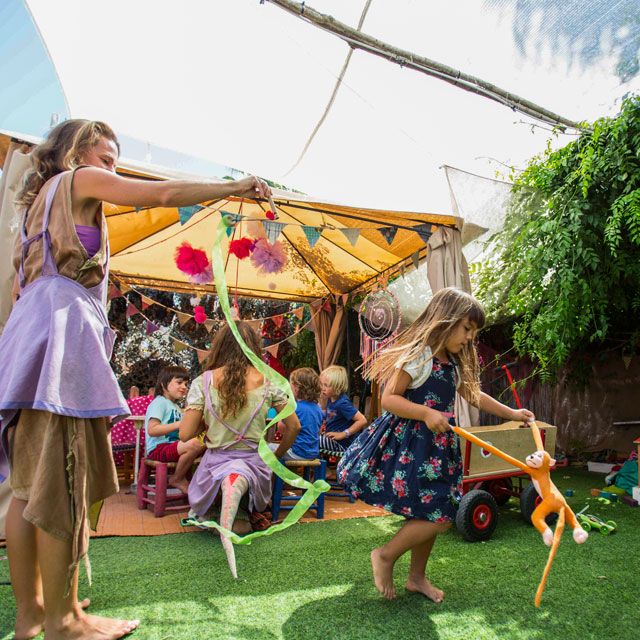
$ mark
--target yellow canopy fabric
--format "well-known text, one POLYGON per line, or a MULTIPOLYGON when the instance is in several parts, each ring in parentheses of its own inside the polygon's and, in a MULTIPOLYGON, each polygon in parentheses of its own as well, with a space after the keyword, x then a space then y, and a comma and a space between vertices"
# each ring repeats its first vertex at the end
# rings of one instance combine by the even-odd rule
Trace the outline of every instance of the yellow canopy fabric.
MULTIPOLYGON (((456 228, 457 217, 435 214, 367 209, 326 202, 295 193, 274 189, 274 199, 280 218, 276 221, 285 225, 278 237, 289 259, 280 274, 260 275, 249 259, 239 260, 228 252, 229 241, 240 238, 266 236, 261 221, 266 220, 267 202, 230 198, 202 205, 201 209, 182 226, 178 208, 144 208, 137 211, 132 207, 121 207, 105 203, 111 250, 110 272, 119 282, 164 290, 215 293, 215 285, 195 285, 175 265, 174 252, 184 241, 209 253, 214 242, 221 215, 228 213, 242 217, 229 237, 222 241, 228 287, 239 296, 304 301, 340 295, 370 288, 378 280, 395 276, 403 267, 409 268, 417 251, 420 261, 426 256, 425 239, 411 229, 435 230, 434 224, 456 228), (380 228, 397 229, 390 245, 379 232, 380 228), (322 233, 312 248, 304 228, 322 233), (357 229, 354 246, 341 229, 357 229)), ((198 180, 203 178, 122 160, 117 168, 119 173, 143 179, 189 178, 198 180)), ((5 140, 13 134, 0 135, 0 152, 5 140)))

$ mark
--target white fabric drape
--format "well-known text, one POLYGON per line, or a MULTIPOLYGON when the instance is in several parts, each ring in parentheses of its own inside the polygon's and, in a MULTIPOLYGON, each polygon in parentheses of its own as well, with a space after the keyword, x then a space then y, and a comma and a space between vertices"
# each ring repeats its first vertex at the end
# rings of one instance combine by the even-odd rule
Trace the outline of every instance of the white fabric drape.
POLYGON ((13 267, 12 259, 15 237, 18 231, 19 221, 19 213, 14 203, 17 192, 21 187, 24 174, 29 167, 29 156, 21 151, 21 145, 11 142, 6 157, 0 183, 0 335, 3 330, 9 316, 12 306, 11 294, 16 273, 13 267))
MULTIPOLYGON (((429 239, 427 257, 427 275, 433 294, 444 287, 455 287, 470 293, 471 289, 467 263, 462 251, 461 230, 439 226, 429 239)), ((479 413, 478 409, 468 404, 460 395, 456 394, 455 410, 458 426, 466 428, 479 424, 479 413)))

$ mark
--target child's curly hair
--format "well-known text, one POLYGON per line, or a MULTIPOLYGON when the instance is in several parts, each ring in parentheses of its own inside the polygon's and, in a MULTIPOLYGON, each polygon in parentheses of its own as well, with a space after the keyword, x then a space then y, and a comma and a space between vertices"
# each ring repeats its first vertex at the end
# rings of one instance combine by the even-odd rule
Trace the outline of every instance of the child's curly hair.
MULTIPOLYGON (((211 370, 224 367, 225 371, 219 383, 217 389, 221 404, 221 413, 223 418, 239 413, 247 403, 247 396, 245 388, 245 380, 247 368, 252 365, 244 353, 228 325, 224 325, 217 332, 212 341, 209 352, 202 365, 202 371, 211 370)), ((237 328, 242 338, 247 345, 258 357, 262 359, 261 339, 253 328, 246 322, 237 322, 237 328)))
POLYGON ((290 375, 290 383, 295 384, 297 391, 295 399, 315 403, 319 401, 321 390, 319 375, 312 368, 304 367, 293 370, 290 375))

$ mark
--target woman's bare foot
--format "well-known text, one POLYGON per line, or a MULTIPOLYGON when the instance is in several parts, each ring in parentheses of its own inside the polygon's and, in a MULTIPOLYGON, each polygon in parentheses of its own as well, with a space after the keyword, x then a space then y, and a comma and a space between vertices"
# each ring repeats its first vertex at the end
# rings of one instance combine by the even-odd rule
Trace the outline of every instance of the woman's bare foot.
POLYGON ((189 485, 189 483, 185 477, 180 480, 174 480, 172 476, 168 480, 168 484, 176 488, 181 489, 182 493, 187 494, 189 485))
POLYGON ((92 615, 78 614, 63 623, 56 628, 52 629, 55 625, 46 625, 44 640, 115 640, 131 633, 139 624, 139 620, 125 620, 106 618, 92 615))
POLYGON ((409 576, 406 583, 406 588, 408 591, 421 593, 436 603, 440 603, 444 600, 444 595, 443 591, 434 587, 426 577, 416 578, 409 576))
POLYGON ((391 600, 397 596, 393 582, 393 569, 394 563, 384 560, 382 556, 382 548, 376 548, 371 553, 371 561, 373 569, 374 581, 377 589, 384 597, 391 600))
MULTIPOLYGON (((15 640, 28 640, 37 636, 44 630, 44 608, 41 603, 37 603, 35 608, 28 612, 24 611, 20 611, 17 616, 15 628, 15 640)), ((77 603, 82 611, 90 606, 90 599, 86 598, 77 603)))

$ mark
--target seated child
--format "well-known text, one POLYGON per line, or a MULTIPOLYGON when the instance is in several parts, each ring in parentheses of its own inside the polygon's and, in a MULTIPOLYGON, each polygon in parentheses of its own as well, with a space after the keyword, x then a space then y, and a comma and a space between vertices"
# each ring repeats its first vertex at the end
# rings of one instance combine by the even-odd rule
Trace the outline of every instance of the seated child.
MULTIPOLYGON (((294 443, 282 458, 285 460, 312 460, 319 457, 319 433, 324 417, 324 412, 318 404, 321 391, 319 376, 313 369, 306 367, 294 370, 290 375, 290 385, 297 403, 296 414, 301 425, 301 429, 294 443)), ((283 422, 278 422, 278 432, 284 436, 287 428, 283 422)), ((270 448, 274 451, 278 448, 279 443, 270 443, 270 448)))
POLYGON ((344 367, 337 366, 330 366, 321 373, 320 379, 322 396, 327 399, 325 425, 325 433, 319 437, 319 447, 322 452, 343 454, 355 439, 356 434, 362 430, 367 425, 367 421, 363 414, 357 410, 348 398, 346 392, 348 385, 347 373, 344 367))
POLYGON ((173 474, 167 482, 187 494, 189 483, 186 476, 196 458, 202 453, 204 446, 200 439, 194 438, 182 443, 179 438, 179 429, 182 416, 181 409, 176 403, 186 396, 189 374, 186 369, 176 366, 169 366, 160 371, 155 390, 155 398, 149 405, 146 412, 145 429, 145 449, 147 458, 162 462, 178 462, 173 474))

